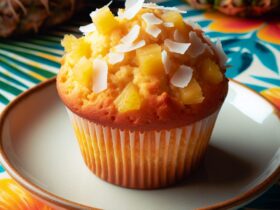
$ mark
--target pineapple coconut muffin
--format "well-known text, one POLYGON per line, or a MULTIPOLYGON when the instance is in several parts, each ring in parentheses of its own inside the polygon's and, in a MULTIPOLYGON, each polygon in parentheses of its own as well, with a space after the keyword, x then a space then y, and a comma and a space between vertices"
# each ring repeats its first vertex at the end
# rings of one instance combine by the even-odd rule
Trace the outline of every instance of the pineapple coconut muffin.
POLYGON ((184 22, 180 13, 184 12, 172 7, 164 7, 138 0, 126 2, 125 9, 119 9, 118 16, 114 16, 107 5, 91 13, 92 23, 79 29, 85 34, 79 38, 67 34, 62 42, 65 49, 62 66, 57 78, 57 86, 58 92, 68 111, 76 134, 85 163, 94 174, 104 180, 117 185, 131 188, 146 189, 157 188, 170 185, 184 179, 200 162, 206 150, 211 133, 218 113, 227 94, 228 82, 224 75, 225 69, 226 57, 219 42, 215 45, 207 38, 197 25, 184 22))

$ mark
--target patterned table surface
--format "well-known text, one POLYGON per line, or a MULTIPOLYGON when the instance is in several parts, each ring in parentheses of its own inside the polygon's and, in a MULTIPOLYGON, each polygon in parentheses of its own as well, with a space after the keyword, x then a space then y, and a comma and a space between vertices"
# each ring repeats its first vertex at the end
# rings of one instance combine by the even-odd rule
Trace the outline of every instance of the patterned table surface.
MULTIPOLYGON (((227 71, 227 76, 243 83, 261 94, 273 103, 280 109, 280 19, 273 18, 265 19, 248 19, 225 16, 221 14, 213 12, 206 12, 192 9, 185 3, 179 0, 167 0, 159 3, 165 6, 175 6, 188 11, 184 16, 187 20, 191 20, 197 22, 206 32, 214 42, 220 38, 224 47, 225 51, 229 58, 228 63, 231 67, 227 71)), ((14 98, 19 94, 29 88, 51 77, 55 76, 60 66, 60 61, 63 51, 60 41, 65 33, 70 33, 79 35, 78 26, 86 24, 86 22, 74 20, 69 23, 56 28, 45 33, 30 37, 24 37, 16 39, 6 39, 0 40, 0 111, 14 98)), ((52 209, 31 197, 30 194, 15 183, 0 165, 0 210, 16 209, 52 209)), ((263 195, 242 209, 280 209, 280 183, 276 183, 263 195)))

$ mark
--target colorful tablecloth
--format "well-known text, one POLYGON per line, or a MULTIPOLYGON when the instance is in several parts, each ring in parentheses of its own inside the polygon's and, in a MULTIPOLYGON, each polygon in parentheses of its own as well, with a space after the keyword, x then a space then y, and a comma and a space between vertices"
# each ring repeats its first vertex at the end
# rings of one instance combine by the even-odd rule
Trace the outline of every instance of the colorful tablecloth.
MULTIPOLYGON (((227 76, 243 83, 263 95, 280 109, 280 19, 273 18, 265 19, 248 19, 225 16, 219 13, 199 11, 191 8, 184 2, 177 0, 169 0, 159 3, 165 6, 175 6, 188 11, 184 16, 187 20, 191 20, 197 22, 206 32, 211 38, 215 42, 218 38, 222 41, 225 51, 229 58, 228 63, 231 67, 227 71, 227 76)), ((78 26, 86 24, 86 22, 74 20, 71 23, 63 25, 47 32, 38 35, 23 37, 16 39, 4 39, 0 40, 0 111, 14 98, 19 94, 29 88, 51 77, 55 76, 60 66, 60 61, 63 51, 60 41, 65 33, 71 33, 79 35, 78 26)), ((0 165, 0 210, 34 209, 51 209, 33 198, 23 189, 13 181, 0 165)), ((280 183, 276 183, 271 189, 259 198, 247 205, 244 209, 280 209, 280 183)))

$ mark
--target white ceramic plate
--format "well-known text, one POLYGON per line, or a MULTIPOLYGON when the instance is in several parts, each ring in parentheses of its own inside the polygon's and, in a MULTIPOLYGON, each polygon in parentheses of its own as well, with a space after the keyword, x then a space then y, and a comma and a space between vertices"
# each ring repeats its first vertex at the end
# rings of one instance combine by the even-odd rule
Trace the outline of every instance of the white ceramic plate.
POLYGON ((201 208, 208 209, 237 207, 249 201, 257 196, 270 186, 279 176, 280 172, 279 161, 280 154, 279 150, 280 144, 280 123, 276 111, 271 104, 257 94, 241 85, 231 81, 228 96, 218 119, 205 160, 200 169, 186 183, 165 189, 148 191, 125 189, 107 183, 93 176, 83 163, 78 147, 65 110, 57 95, 54 78, 29 91, 10 104, 1 117, 0 125, 1 139, 0 145, 1 155, 1 162, 11 176, 34 195, 58 207, 78 209, 85 209, 91 207, 111 210, 115 209, 130 210, 151 210, 190 209, 201 208))

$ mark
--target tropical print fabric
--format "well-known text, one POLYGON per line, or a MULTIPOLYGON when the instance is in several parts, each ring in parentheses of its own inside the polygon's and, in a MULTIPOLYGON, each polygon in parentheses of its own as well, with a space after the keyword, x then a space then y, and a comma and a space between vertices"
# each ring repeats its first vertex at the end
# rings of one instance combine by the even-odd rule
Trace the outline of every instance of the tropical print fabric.
POLYGON ((27 192, 12 179, 8 177, 1 175, 0 184, 0 210, 52 210, 52 208, 39 201, 35 199, 27 192))
POLYGON ((231 17, 216 13, 207 12, 202 15, 205 19, 202 23, 208 31, 208 35, 214 39, 218 37, 222 40, 223 46, 229 58, 228 64, 230 67, 227 72, 227 76, 243 83, 255 90, 259 92, 273 103, 279 108, 280 98, 280 74, 279 70, 280 46, 280 18, 272 17, 266 20, 254 19, 248 19, 231 17))
MULTIPOLYGON (((280 19, 273 18, 265 19, 248 19, 225 16, 219 13, 207 12, 197 10, 190 8, 185 2, 178 0, 169 0, 159 3, 165 6, 175 6, 188 11, 184 16, 187 20, 191 20, 198 23, 206 32, 214 42, 219 38, 222 42, 226 53, 229 57, 228 64, 227 76, 241 82, 264 96, 280 109, 280 19)), ((65 33, 71 33, 79 35, 78 27, 87 23, 83 21, 72 21, 70 24, 66 24, 50 31, 31 37, 24 37, 16 39, 5 39, 0 40, 0 111, 13 99, 19 94, 29 88, 49 78, 55 76, 60 66, 60 61, 63 51, 60 41, 65 33)), ((37 200, 10 178, 0 164, 0 210, 14 209, 15 210, 50 210, 51 208, 37 200)), ((271 187, 270 190, 259 198, 247 205, 244 209, 279 209, 280 205, 280 186, 279 183, 271 187)))

